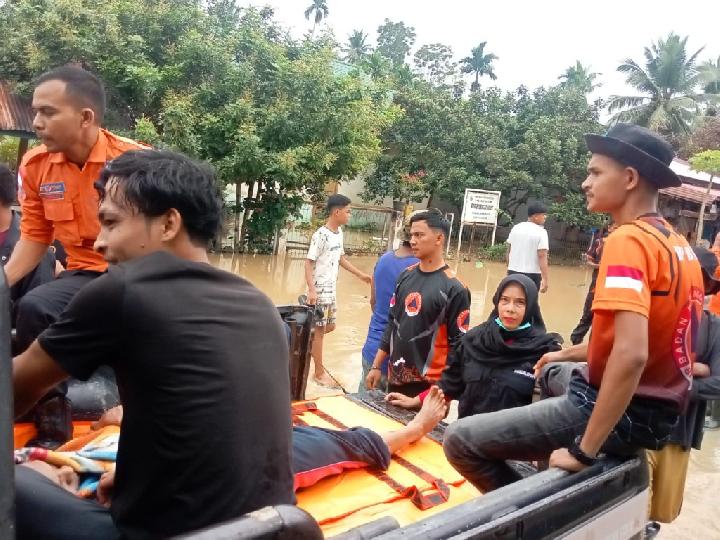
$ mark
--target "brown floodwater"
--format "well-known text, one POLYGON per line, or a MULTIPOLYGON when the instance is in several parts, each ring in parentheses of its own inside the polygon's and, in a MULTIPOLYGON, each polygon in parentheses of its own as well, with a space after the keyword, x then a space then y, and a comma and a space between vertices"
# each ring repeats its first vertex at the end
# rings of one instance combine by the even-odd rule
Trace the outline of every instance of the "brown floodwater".
MULTIPOLYGON (((693 540, 720 538, 720 512, 716 511, 715 497, 720 491, 720 431, 707 431, 702 451, 692 451, 683 509, 679 518, 672 524, 663 526, 659 537, 663 540, 693 540)), ((334 378, 350 392, 356 391, 361 373, 361 349, 364 343, 371 312, 369 304, 370 287, 342 269, 338 281, 337 329, 326 336, 324 347, 325 365, 334 378)), ((245 277, 265 293, 277 304, 297 303, 297 297, 305 292, 304 273, 304 259, 258 255, 214 255, 211 261, 218 267, 245 277)), ((550 266, 549 291, 541 296, 540 304, 548 330, 561 334, 569 345, 569 336, 580 316, 591 274, 588 268, 567 266, 550 266)), ((505 275, 505 265, 494 262, 449 262, 472 293, 471 326, 486 319, 492 308, 492 297, 498 283, 505 275)), ((377 256, 357 256, 350 259, 359 268, 371 274, 377 256)), ((333 392, 308 382, 307 397, 311 398, 333 392)))

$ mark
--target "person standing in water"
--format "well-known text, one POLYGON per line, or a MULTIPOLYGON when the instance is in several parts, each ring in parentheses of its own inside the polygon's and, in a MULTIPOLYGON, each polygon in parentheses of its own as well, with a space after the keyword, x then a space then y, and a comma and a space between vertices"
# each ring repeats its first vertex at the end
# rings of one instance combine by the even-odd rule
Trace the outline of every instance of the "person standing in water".
POLYGON ((390 391, 399 392, 411 397, 417 396, 439 380, 443 371, 450 362, 461 337, 467 331, 469 324, 470 292, 445 262, 443 255, 449 232, 450 224, 438 210, 429 210, 411 216, 411 249, 421 263, 409 268, 401 274, 390 302, 388 321, 381 342, 366 379, 367 389, 376 388, 381 379, 383 362, 388 359, 388 387, 390 391))
MULTIPOLYGON (((362 375, 359 385, 358 392, 366 392, 365 381, 379 347, 382 336, 388 321, 388 314, 390 307, 390 302, 399 276, 406 269, 420 261, 413 254, 410 244, 410 225, 408 221, 403 228, 401 243, 397 250, 388 252, 381 256, 374 269, 370 301, 372 312, 367 338, 362 350, 362 375)), ((380 386, 384 390, 387 386, 387 359, 381 366, 381 376, 380 386)))
POLYGON ((517 224, 513 227, 507 240, 508 246, 508 275, 517 273, 525 275, 532 279, 541 294, 547 292, 549 284, 548 260, 549 244, 547 232, 544 227, 547 216, 547 208, 541 202, 530 202, 528 206, 528 221, 517 224))
POLYGON ((328 215, 326 223, 313 234, 305 263, 305 275, 307 287, 307 304, 316 307, 316 312, 323 315, 317 319, 312 346, 312 354, 315 366, 313 382, 325 386, 334 387, 338 384, 328 374, 323 363, 323 349, 324 335, 333 331, 336 326, 336 287, 339 269, 341 266, 369 285, 373 279, 350 263, 344 253, 342 226, 349 222, 351 214, 350 199, 342 194, 334 194, 328 198, 326 207, 328 215))
POLYGON ((594 234, 589 248, 585 254, 586 260, 586 264, 592 268, 592 274, 591 281, 583 308, 583 312, 579 321, 575 328, 571 333, 570 340, 573 345, 581 343, 587 333, 590 329, 592 318, 592 307, 599 267, 599 262, 601 258, 603 244, 607 236, 612 229, 604 226, 594 234))

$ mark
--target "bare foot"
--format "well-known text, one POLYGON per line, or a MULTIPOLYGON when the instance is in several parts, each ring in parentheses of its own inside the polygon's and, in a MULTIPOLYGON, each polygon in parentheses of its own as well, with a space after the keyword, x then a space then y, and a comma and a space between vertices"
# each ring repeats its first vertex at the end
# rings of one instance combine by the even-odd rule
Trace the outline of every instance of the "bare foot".
POLYGON ((447 406, 444 395, 441 389, 433 385, 425 398, 421 408, 412 421, 407 426, 414 425, 419 428, 420 434, 419 438, 432 431, 445 416, 447 411, 447 406))
POLYGON ((338 384, 332 379, 326 371, 324 371, 319 374, 316 373, 313 377, 313 381, 317 384, 321 386, 332 388, 339 388, 338 384))

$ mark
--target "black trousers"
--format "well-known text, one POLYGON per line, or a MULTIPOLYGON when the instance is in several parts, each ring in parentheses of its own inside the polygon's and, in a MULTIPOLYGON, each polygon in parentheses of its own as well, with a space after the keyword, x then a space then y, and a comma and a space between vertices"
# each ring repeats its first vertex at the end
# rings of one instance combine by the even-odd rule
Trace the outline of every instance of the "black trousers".
POLYGON ((577 325, 571 334, 570 338, 573 345, 581 343, 587 333, 590 329, 592 321, 592 306, 598 273, 598 269, 595 269, 592 274, 591 283, 587 293, 581 317, 577 325))
POLYGON ((539 292, 540 289, 542 277, 540 273, 530 273, 508 270, 507 275, 517 274, 521 274, 526 276, 532 280, 535 284, 539 292))
POLYGON ((119 539, 120 535, 112 520, 109 510, 96 502, 78 497, 57 485, 36 471, 24 466, 15 466, 16 506, 16 540, 33 540, 37 539, 52 540, 92 540, 119 539))
POLYGON ((79 270, 81 271, 65 271, 52 281, 39 286, 31 290, 21 298, 17 306, 16 333, 16 350, 18 354, 26 350, 39 335, 48 327, 57 320, 74 296, 83 286, 99 276, 99 272, 79 270))

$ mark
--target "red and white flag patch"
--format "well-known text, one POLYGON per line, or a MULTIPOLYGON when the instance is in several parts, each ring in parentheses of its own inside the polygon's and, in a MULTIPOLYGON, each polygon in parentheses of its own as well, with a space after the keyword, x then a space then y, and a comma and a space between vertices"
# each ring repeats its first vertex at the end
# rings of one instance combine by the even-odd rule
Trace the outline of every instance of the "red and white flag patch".
POLYGON ((640 293, 643 288, 643 273, 641 270, 631 267, 620 265, 610 265, 608 267, 605 282, 605 288, 615 288, 632 289, 640 293))

